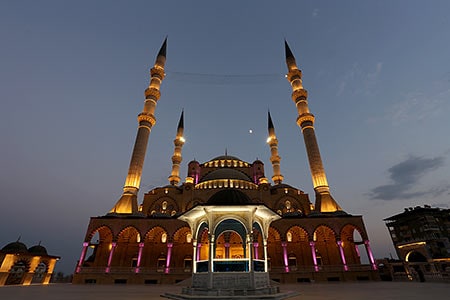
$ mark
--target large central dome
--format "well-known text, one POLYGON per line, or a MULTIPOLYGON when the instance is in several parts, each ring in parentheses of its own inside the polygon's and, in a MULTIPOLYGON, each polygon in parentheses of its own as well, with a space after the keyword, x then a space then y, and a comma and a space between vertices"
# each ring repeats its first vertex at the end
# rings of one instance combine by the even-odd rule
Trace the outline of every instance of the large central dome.
POLYGON ((235 169, 227 168, 222 168, 213 171, 209 173, 201 179, 201 182, 206 181, 220 179, 236 179, 240 180, 251 181, 251 179, 245 174, 235 169))

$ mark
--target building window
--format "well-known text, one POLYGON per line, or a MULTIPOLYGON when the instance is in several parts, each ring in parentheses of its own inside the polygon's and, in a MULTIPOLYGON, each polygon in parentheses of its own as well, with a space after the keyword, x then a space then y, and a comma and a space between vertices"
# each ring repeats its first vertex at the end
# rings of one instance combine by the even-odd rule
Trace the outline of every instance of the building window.
POLYGON ((132 258, 131 266, 133 267, 137 267, 137 258, 132 258))
POLYGON ((292 242, 292 234, 289 230, 289 232, 287 232, 286 238, 288 242, 292 242))
POLYGON ((289 269, 293 271, 297 270, 297 259, 295 255, 295 254, 290 253, 288 259, 288 263, 289 269))

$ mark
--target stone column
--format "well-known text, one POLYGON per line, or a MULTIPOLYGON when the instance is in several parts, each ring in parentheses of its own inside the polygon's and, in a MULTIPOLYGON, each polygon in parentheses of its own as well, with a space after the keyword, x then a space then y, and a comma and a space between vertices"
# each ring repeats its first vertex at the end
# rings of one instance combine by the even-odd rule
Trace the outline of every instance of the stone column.
POLYGON ((168 274, 170 269, 170 265, 172 252, 173 243, 169 243, 171 242, 167 243, 167 255, 166 264, 165 273, 168 274))
POLYGON ((341 240, 338 240, 337 243, 339 250, 342 262, 344 267, 344 271, 348 271, 348 267, 347 265, 345 256, 343 247, 342 242, 341 240))
POLYGON ((319 268, 317 262, 317 258, 316 254, 315 243, 314 241, 310 241, 309 245, 310 245, 312 256, 314 267, 314 269, 317 273, 319 270, 319 268))
POLYGON ((373 253, 372 253, 369 240, 365 240, 364 243, 368 256, 369 260, 373 270, 377 270, 377 267, 374 260, 373 253))
POLYGON ((360 258, 360 252, 357 244, 353 245, 355 246, 355 251, 357 255, 358 258, 360 258))
POLYGON ((282 242, 282 245, 281 243, 283 250, 283 259, 285 267, 285 272, 289 272, 288 258, 287 251, 287 242, 282 242))
POLYGON ((117 243, 116 242, 112 242, 108 260, 106 269, 105 270, 106 273, 109 273, 110 272, 111 264, 114 252, 117 245, 117 243))
POLYGON ((83 247, 78 264, 76 269, 76 273, 79 273, 83 264, 85 257, 89 244, 88 242, 84 242, 83 245, 83 247))
POLYGON ((144 246, 144 243, 142 242, 140 243, 139 244, 139 248, 137 261, 136 270, 135 268, 135 273, 139 273, 140 271, 140 267, 142 255, 143 250, 144 246))

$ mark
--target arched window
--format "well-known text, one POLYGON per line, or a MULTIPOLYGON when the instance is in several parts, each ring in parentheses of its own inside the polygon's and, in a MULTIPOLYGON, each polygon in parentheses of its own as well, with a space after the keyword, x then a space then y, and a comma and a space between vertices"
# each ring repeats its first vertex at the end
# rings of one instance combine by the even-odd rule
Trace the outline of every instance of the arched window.
POLYGON ((289 231, 286 236, 287 242, 292 242, 292 233, 289 231))

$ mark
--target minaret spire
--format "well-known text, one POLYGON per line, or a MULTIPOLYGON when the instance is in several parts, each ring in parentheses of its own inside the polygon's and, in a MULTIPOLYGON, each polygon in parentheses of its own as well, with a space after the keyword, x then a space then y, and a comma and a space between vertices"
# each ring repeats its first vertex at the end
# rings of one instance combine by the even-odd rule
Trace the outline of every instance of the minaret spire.
POLYGON ((173 156, 172 157, 172 171, 170 176, 168 177, 170 184, 175 186, 179 184, 180 180, 179 171, 180 165, 182 161, 182 148, 185 142, 185 140, 183 136, 184 128, 184 111, 182 111, 178 125, 177 130, 176 138, 174 139, 174 143, 175 147, 173 156))
POLYGON ((160 97, 160 86, 165 76, 164 67, 166 59, 166 54, 167 36, 157 56, 153 67, 150 71, 150 82, 148 87, 145 91, 145 96, 144 107, 142 111, 138 116, 138 130, 132 154, 128 172, 123 189, 123 194, 109 213, 126 214, 134 214, 138 213, 137 196, 140 184, 143 166, 150 132, 156 121, 154 114, 157 103, 160 97))
POLYGON ((315 133, 314 125, 315 117, 309 110, 307 98, 307 91, 303 88, 302 81, 302 72, 298 69, 295 58, 286 41, 285 42, 286 63, 288 70, 287 78, 292 87, 292 98, 297 108, 298 113, 297 124, 301 128, 303 135, 309 163, 313 183, 316 196, 315 210, 318 212, 329 212, 342 211, 341 207, 336 202, 331 195, 321 157, 315 133))
POLYGON ((268 135, 267 143, 269 144, 271 151, 271 155, 270 159, 273 167, 273 174, 272 179, 275 184, 281 184, 284 178, 281 174, 280 171, 280 162, 281 158, 278 153, 278 141, 276 136, 274 127, 270 113, 270 111, 268 111, 268 131, 269 137, 268 135))

